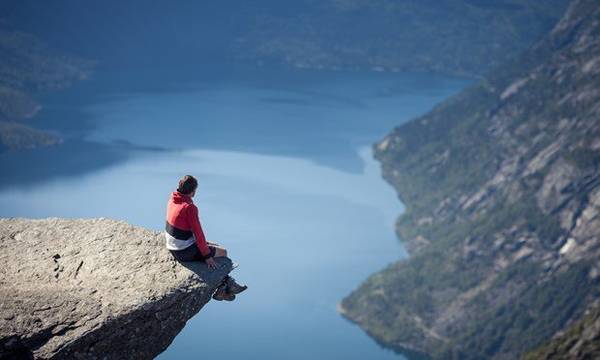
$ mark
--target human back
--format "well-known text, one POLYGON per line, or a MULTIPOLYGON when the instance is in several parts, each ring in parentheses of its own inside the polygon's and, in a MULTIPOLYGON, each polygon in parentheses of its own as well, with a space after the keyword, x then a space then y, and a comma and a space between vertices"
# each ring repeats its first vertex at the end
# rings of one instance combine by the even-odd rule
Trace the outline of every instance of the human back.
POLYGON ((166 246, 170 251, 182 251, 188 249, 195 244, 200 253, 197 260, 206 260, 215 256, 216 249, 208 246, 198 215, 198 209, 192 199, 195 194, 198 184, 197 180, 192 175, 185 175, 179 182, 177 190, 171 193, 167 206, 165 230, 166 246))
MULTIPOLYGON (((216 243, 211 243, 206 240, 200 221, 197 208, 192 199, 195 195, 198 184, 197 180, 191 175, 186 175, 180 179, 177 190, 172 192, 167 203, 165 233, 166 247, 178 261, 204 261, 209 269, 214 270, 217 266, 214 257, 227 257, 227 250, 216 243)), ((235 300, 235 295, 247 289, 247 286, 238 284, 232 277, 226 276, 213 295, 214 300, 235 300)))

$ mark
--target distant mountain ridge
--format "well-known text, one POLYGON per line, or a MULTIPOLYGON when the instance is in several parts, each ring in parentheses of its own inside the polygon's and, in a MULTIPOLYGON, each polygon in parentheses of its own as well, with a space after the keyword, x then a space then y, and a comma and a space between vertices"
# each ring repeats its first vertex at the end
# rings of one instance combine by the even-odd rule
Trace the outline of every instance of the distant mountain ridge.
POLYGON ((519 58, 495 70, 484 80, 438 106, 431 112, 397 128, 375 147, 376 156, 382 163, 384 177, 397 189, 407 209, 397 222, 397 231, 412 256, 408 260, 399 262, 372 276, 341 303, 342 312, 382 344, 400 351, 407 349, 438 358, 486 358, 511 359, 535 349, 579 319, 584 311, 600 299, 600 20, 600 3, 593 0, 574 0, 561 20, 549 35, 519 58))
POLYGON ((430 71, 458 75, 479 76, 523 51, 549 31, 558 20, 568 1, 560 0, 543 1, 519 0, 413 0, 405 1, 383 0, 304 0, 299 2, 292 13, 276 13, 259 10, 249 14, 250 24, 245 32, 237 38, 232 51, 234 57, 267 65, 282 64, 299 68, 393 71, 430 71))
POLYGON ((32 0, 5 0, 0 9, 13 18, 18 29, 42 37, 58 49, 70 51, 115 67, 148 65, 168 68, 183 65, 207 66, 211 63, 227 61, 297 68, 394 71, 423 71, 476 76, 520 53, 549 31, 566 8, 567 0, 302 0, 290 2, 278 0, 226 0, 218 2, 185 2, 131 0, 116 2, 91 2, 84 7, 77 0, 63 0, 59 2, 44 2, 32 0))
POLYGON ((46 89, 57 89, 69 86, 71 82, 84 79, 87 75, 91 67, 91 63, 77 58, 56 53, 50 49, 40 40, 29 34, 0 28, 0 84, 0 151, 8 149, 15 150, 55 144, 61 141, 57 136, 34 128, 27 124, 27 120, 35 116, 41 107, 33 98, 32 93, 46 89))
POLYGON ((37 130, 30 120, 41 107, 34 99, 34 93, 40 89, 61 88, 88 75, 91 68, 91 62, 64 53, 77 54, 99 62, 103 67, 121 69, 145 67, 167 72, 174 68, 195 68, 228 61, 262 65, 331 70, 428 71, 475 76, 479 76, 492 66, 513 56, 529 46, 556 22, 567 0, 549 0, 542 3, 534 0, 442 0, 438 1, 348 0, 300 0, 293 3, 283 3, 277 0, 208 2, 172 2, 164 0, 150 3, 139 0, 106 3, 94 2, 81 6, 79 1, 42 2, 33 0, 7 0, 0 4, 0 90, 0 151, 21 149, 60 143, 59 135, 37 130))

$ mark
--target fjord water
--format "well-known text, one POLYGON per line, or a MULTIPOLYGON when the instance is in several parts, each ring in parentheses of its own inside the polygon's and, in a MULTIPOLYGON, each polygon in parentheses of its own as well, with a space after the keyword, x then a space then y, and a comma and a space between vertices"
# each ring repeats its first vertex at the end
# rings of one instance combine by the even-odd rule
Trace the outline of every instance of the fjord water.
POLYGON ((198 177, 200 185, 195 200, 208 239, 223 244, 239 267, 231 274, 250 288, 232 303, 211 301, 191 320, 159 359, 213 357, 221 359, 402 358, 382 348, 336 312, 336 304, 372 272, 405 255, 393 231, 394 218, 403 210, 394 191, 381 179, 379 164, 373 160, 370 146, 395 126, 422 113, 466 85, 466 80, 428 74, 395 74, 240 69, 216 72, 206 71, 187 80, 156 76, 151 72, 104 72, 70 90, 48 96, 38 121, 42 127, 60 132, 67 140, 59 147, 0 155, 0 162, 5 170, 0 181, 0 217, 109 217, 156 230, 163 229, 166 200, 181 175, 189 173, 198 177))

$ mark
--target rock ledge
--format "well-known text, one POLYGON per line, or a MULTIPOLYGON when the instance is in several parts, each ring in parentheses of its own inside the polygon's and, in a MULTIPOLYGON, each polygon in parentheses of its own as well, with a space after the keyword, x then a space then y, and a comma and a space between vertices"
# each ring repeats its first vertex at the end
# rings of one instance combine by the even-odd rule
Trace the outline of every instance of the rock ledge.
POLYGON ((19 219, 0 219, 0 260, 3 265, 0 270, 0 359, 15 358, 57 359, 62 358, 90 359, 101 358, 111 359, 152 358, 164 351, 188 320, 208 302, 217 285, 233 269, 230 259, 218 259, 219 269, 211 272, 200 262, 179 264, 164 247, 162 234, 110 219, 66 219, 50 218, 41 220, 19 219))

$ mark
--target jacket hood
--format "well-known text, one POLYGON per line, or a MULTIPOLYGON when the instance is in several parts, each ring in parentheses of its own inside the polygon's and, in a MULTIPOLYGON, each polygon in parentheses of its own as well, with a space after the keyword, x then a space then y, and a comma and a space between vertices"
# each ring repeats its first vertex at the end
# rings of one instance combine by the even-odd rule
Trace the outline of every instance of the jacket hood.
POLYGON ((185 203, 193 203, 192 199, 190 196, 182 194, 177 191, 173 192, 172 191, 171 198, 172 198, 174 203, 176 204, 185 203))

